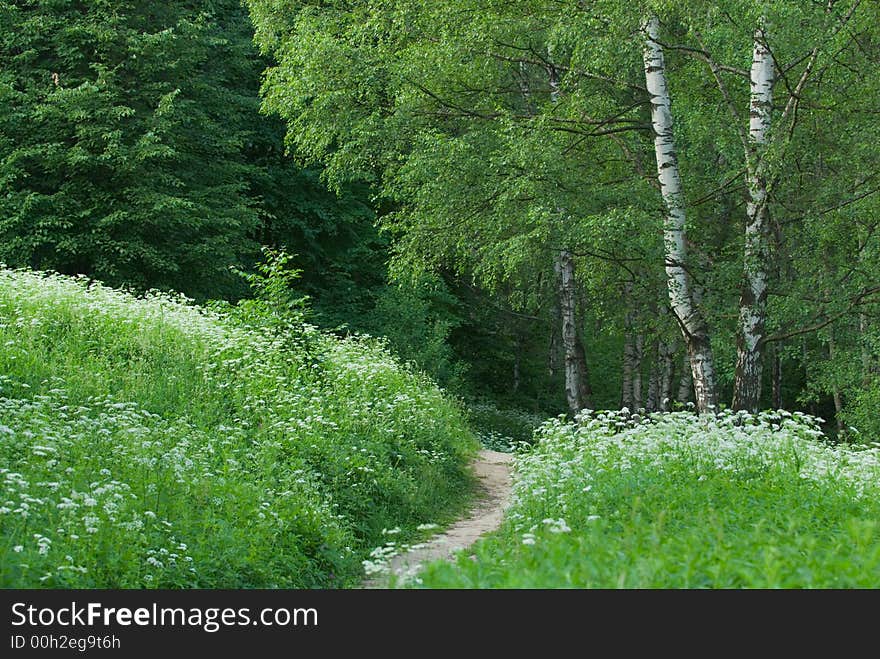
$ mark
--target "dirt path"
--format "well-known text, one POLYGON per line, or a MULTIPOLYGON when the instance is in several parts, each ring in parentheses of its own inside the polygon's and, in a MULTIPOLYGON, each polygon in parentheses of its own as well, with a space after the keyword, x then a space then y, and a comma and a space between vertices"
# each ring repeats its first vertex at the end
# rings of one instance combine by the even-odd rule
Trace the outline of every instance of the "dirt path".
POLYGON ((368 578, 363 584, 363 588, 387 588, 391 573, 404 580, 415 574, 423 563, 441 559, 449 559, 456 551, 470 546, 481 536, 497 528, 501 522, 504 509, 508 504, 511 488, 511 470, 512 454, 483 449, 471 465, 479 481, 479 492, 477 500, 468 517, 455 523, 444 532, 390 559, 385 572, 368 578))

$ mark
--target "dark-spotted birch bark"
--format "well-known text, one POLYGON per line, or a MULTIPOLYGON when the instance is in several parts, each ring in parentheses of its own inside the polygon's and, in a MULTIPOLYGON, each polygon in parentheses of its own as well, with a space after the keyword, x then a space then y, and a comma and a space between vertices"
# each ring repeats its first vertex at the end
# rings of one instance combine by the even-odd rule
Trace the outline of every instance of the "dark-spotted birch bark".
POLYGON ((659 411, 671 411, 673 392, 673 380, 675 368, 674 362, 675 352, 675 346, 672 342, 663 341, 660 345, 660 351, 658 367, 660 371, 659 391, 658 395, 659 399, 659 411))
MULTIPOLYGON (((575 266, 573 255, 567 247, 558 251, 556 263, 559 285, 558 295, 561 320, 561 334, 564 360, 564 385, 568 407, 573 415, 590 406, 589 395, 589 385, 587 379, 585 350, 579 337, 577 320, 575 266)), ((554 105, 559 101, 560 89, 558 72, 552 64, 549 68, 550 98, 554 105)), ((565 211, 561 208, 556 208, 561 222, 565 220, 565 211)))
POLYGON ((666 211, 664 223, 665 266, 670 303, 686 343, 692 374, 697 408, 700 413, 710 413, 717 410, 718 398, 715 366, 707 325, 700 310, 695 303, 690 277, 687 271, 686 230, 686 213, 674 139, 670 97, 668 90, 663 49, 659 41, 659 21, 655 15, 644 22, 645 43, 644 54, 644 68, 647 88, 651 98, 652 122, 659 184, 666 211))
POLYGON ((557 255, 557 268, 559 275, 559 296, 562 327, 561 331, 564 359, 564 382, 567 404, 573 415, 589 406, 589 400, 584 369, 586 363, 584 350, 578 335, 576 304, 576 288, 574 260, 570 251, 563 248, 557 255))
POLYGON ((773 89, 775 81, 775 67, 772 55, 766 44, 763 24, 755 31, 752 63, 750 73, 750 112, 747 160, 748 198, 746 207, 747 215, 744 244, 743 278, 739 306, 739 329, 737 343, 737 356, 732 407, 736 410, 757 411, 760 403, 767 306, 767 293, 769 257, 769 236, 766 151, 770 136, 773 89))

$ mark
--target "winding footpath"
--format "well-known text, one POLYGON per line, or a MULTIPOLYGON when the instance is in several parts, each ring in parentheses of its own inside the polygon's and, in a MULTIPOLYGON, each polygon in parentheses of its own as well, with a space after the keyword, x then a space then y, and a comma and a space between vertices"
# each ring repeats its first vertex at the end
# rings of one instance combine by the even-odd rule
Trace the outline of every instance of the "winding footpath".
POLYGON ((483 448, 471 465, 479 483, 479 495, 468 517, 457 522, 443 532, 403 553, 391 558, 385 571, 364 581, 362 587, 367 589, 388 588, 391 574, 402 580, 410 578, 420 569, 422 564, 436 560, 450 560, 457 551, 471 546, 483 535, 496 529, 500 524, 511 494, 511 471, 512 455, 483 448))

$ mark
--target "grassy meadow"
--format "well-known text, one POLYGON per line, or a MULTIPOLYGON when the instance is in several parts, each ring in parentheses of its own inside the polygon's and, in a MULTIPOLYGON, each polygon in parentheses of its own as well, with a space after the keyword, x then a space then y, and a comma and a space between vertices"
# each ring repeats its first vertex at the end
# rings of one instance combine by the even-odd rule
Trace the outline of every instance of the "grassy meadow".
POLYGON ((300 322, 254 322, 255 314, 233 307, 211 311, 178 297, 156 294, 137 297, 79 278, 2 269, 0 285, 0 587, 161 588, 344 587, 358 583, 363 573, 361 562, 382 539, 382 529, 400 527, 404 536, 424 523, 442 521, 459 512, 472 487, 465 463, 477 446, 462 410, 425 377, 396 361, 375 341, 365 338, 336 338, 300 322))
POLYGON ((804 414, 783 412, 755 414, 724 412, 716 417, 699 418, 687 411, 637 416, 624 412, 593 412, 572 423, 551 419, 538 430, 536 443, 516 458, 514 496, 502 529, 459 556, 457 564, 432 564, 413 585, 434 588, 880 588, 880 452, 876 446, 833 446, 824 439, 817 419, 804 414))

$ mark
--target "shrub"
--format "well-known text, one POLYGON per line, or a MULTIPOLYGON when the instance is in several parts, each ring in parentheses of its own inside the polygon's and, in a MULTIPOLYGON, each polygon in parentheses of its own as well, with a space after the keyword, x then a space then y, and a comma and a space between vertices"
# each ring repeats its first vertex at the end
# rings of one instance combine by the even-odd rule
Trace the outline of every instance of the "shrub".
POLYGON ((841 414, 841 419, 847 430, 845 434, 846 438, 857 443, 870 443, 880 441, 880 399, 880 378, 875 378, 863 386, 852 391, 851 396, 841 414))
POLYGON ((468 405, 468 414, 471 425, 477 434, 482 445, 488 448, 504 452, 510 452, 520 443, 531 443, 536 429, 544 422, 545 418, 520 410, 502 409, 489 402, 473 402, 468 405))

